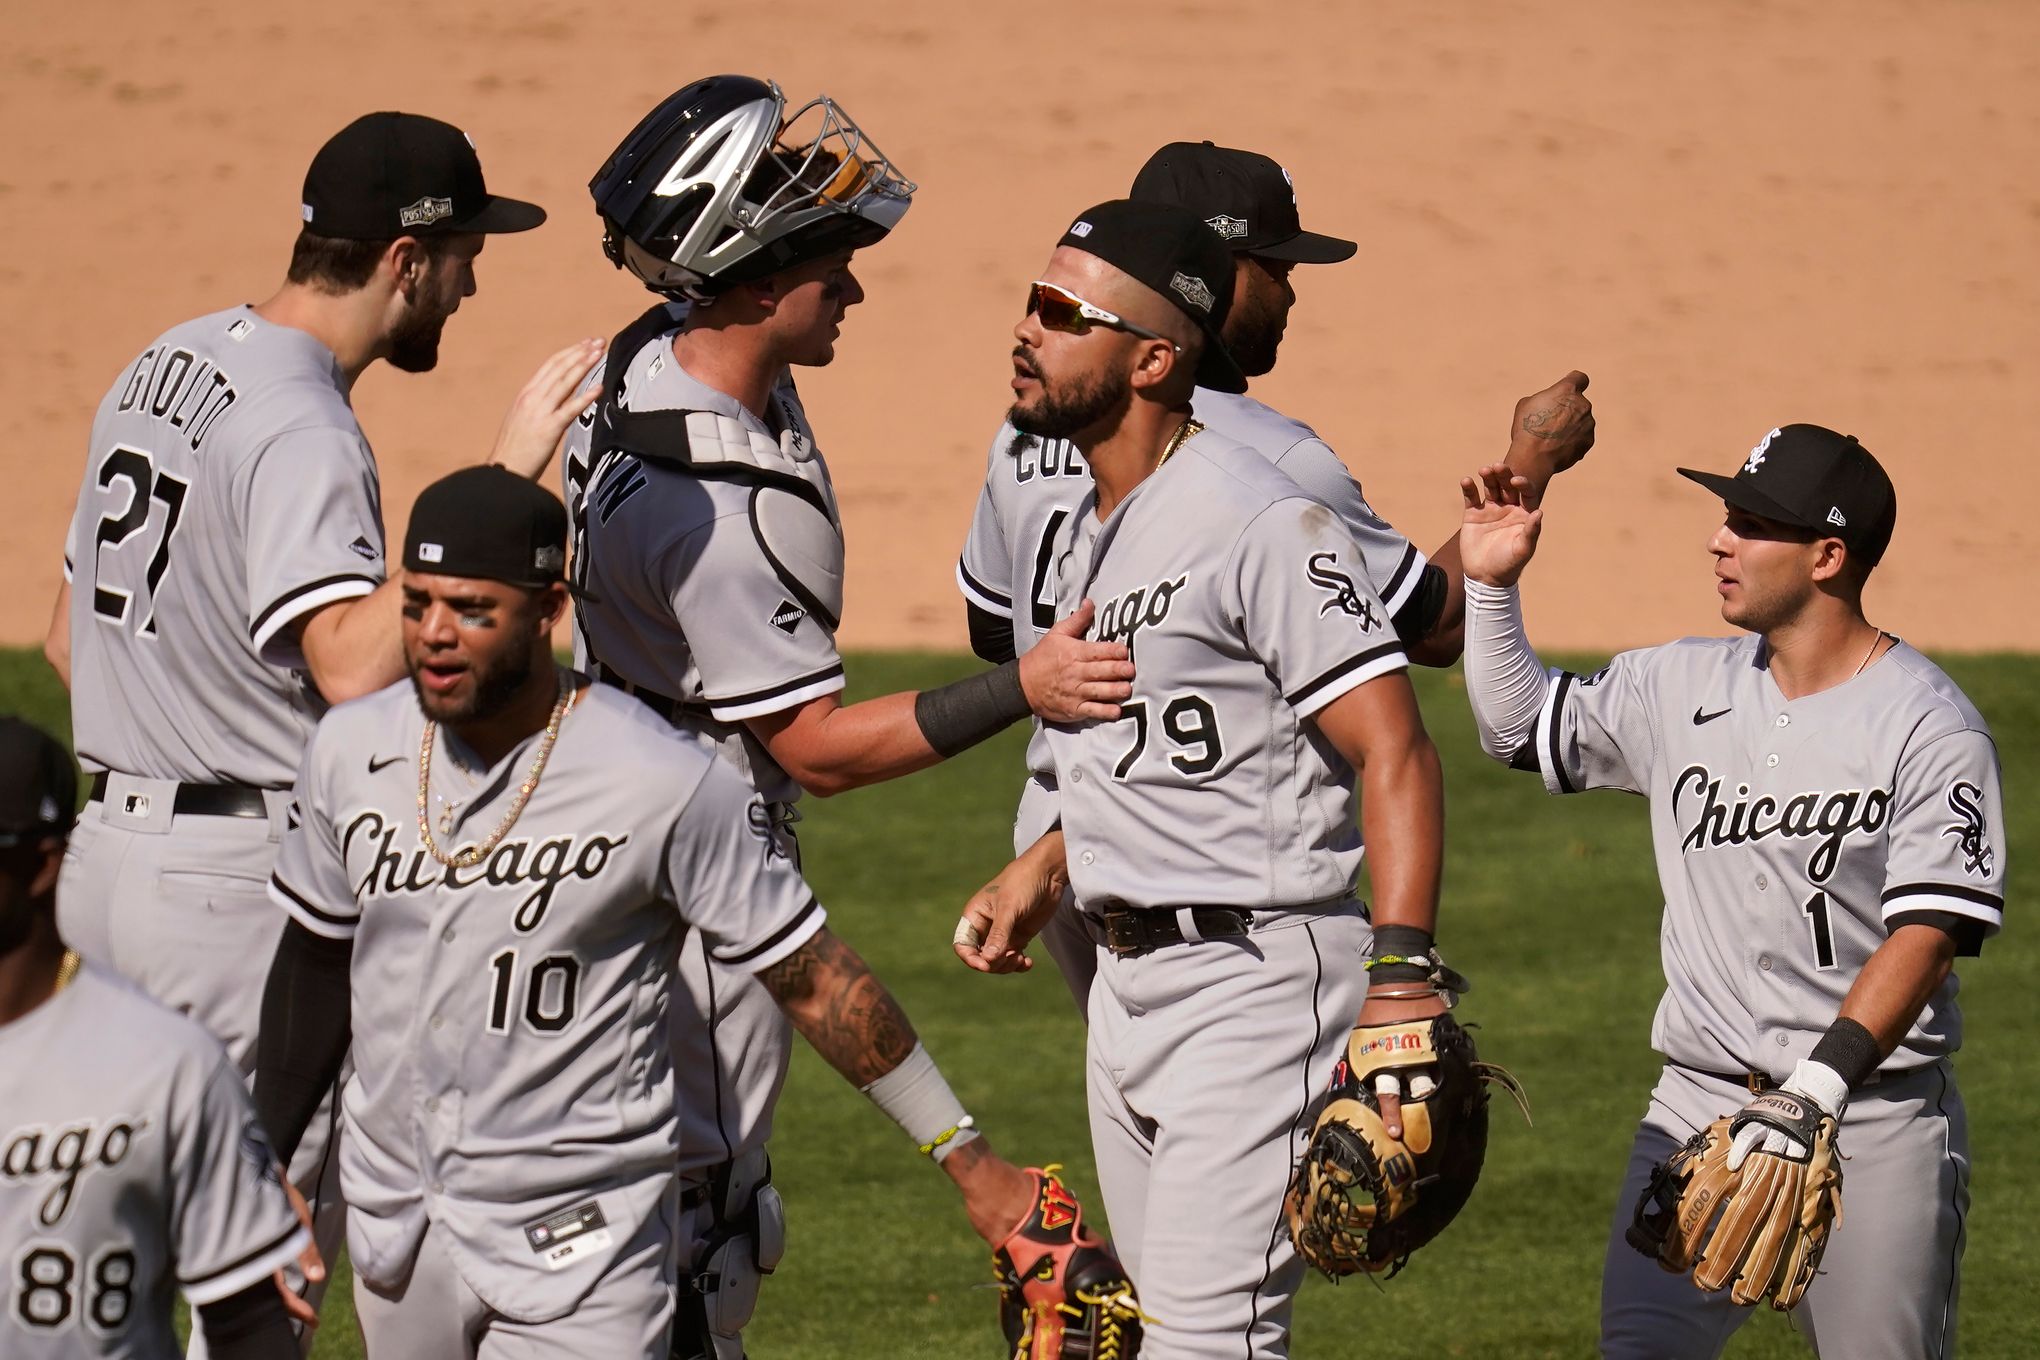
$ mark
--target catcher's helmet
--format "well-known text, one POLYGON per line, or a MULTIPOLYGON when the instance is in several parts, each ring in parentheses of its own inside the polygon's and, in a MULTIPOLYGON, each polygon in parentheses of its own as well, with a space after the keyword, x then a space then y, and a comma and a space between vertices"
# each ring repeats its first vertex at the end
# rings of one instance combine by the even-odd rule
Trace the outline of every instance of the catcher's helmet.
POLYGON ((705 299, 731 287, 843 249, 867 246, 884 237, 907 211, 914 189, 831 98, 819 95, 786 118, 784 96, 775 82, 724 74, 693 82, 668 97, 633 129, 590 181, 590 190, 605 225, 604 253, 655 291, 671 297, 705 299))

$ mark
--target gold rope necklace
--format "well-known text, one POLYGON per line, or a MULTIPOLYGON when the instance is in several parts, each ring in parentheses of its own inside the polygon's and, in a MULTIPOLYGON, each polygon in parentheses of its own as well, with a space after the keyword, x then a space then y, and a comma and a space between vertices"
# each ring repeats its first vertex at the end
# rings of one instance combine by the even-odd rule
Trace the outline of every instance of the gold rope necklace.
POLYGON ((486 860, 517 821, 537 786, 558 736, 562 721, 577 699, 579 689, 560 677, 560 690, 532 763, 504 817, 484 841, 451 855, 442 852, 433 837, 428 818, 430 766, 437 724, 428 719, 424 725, 420 748, 417 805, 419 835, 422 843, 435 860, 448 868, 472 868, 486 860))
POLYGON ((76 978, 82 963, 81 956, 75 951, 67 948, 60 962, 56 975, 52 996, 62 991, 76 978))
POLYGON ((1169 439, 1155 465, 1156 471, 1168 461, 1181 446, 1206 427, 1192 416, 1187 418, 1174 434, 1169 439))

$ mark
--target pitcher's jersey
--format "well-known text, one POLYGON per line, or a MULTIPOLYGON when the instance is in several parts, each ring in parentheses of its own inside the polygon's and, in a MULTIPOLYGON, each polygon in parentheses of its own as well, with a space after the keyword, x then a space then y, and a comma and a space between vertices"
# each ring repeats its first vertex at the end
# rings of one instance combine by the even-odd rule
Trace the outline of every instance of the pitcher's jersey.
POLYGON ((792 802, 800 790, 742 724, 744 719, 774 713, 843 689, 845 675, 835 643, 842 573, 840 517, 829 475, 790 379, 773 392, 777 433, 735 399, 694 379, 674 358, 670 332, 646 344, 627 364, 619 401, 629 411, 685 410, 714 412, 782 446, 769 471, 802 482, 825 509, 833 539, 834 559, 789 562, 775 556, 759 526, 758 507, 761 491, 756 482, 617 452, 591 466, 591 427, 585 419, 570 430, 562 459, 566 502, 576 527, 577 580, 589 596, 577 604, 576 660, 683 704, 684 726, 712 738, 725 758, 748 775, 769 801, 792 802))
MULTIPOLYGON (((476 868, 449 868, 427 853, 419 834, 417 803, 423 717, 408 682, 333 710, 316 730, 297 791, 302 823, 283 839, 271 893, 307 929, 353 942, 353 1073, 343 1092, 342 1183, 350 1209, 348 1245, 357 1269, 381 1284, 403 1279, 429 1220, 441 1226, 462 1276, 491 1307, 527 1322, 563 1315, 578 1302, 659 1201, 674 1172, 677 1140, 671 1009, 676 949, 689 926, 704 934, 715 959, 748 972, 772 966, 820 930, 825 913, 776 843, 759 797, 699 741, 675 732, 632 697, 589 684, 566 716, 542 777, 510 832, 476 868)), ((511 805, 533 757, 536 735, 486 769, 466 774, 458 741, 439 728, 430 768, 434 836, 445 798, 455 802, 450 832, 437 842, 449 857, 489 837, 511 805)))
POLYGON ((1374 678, 1404 668, 1405 657, 1352 538, 1338 517, 1266 461, 1209 430, 1188 440, 1099 524, 1094 492, 1079 503, 1057 543, 1054 566, 1059 618, 1090 597, 1098 609, 1088 637, 1126 642, 1134 655, 1134 693, 1116 721, 1046 726, 1059 792, 1072 886, 1085 909, 1213 904, 1251 908, 1306 905, 1350 891, 1363 853, 1356 820, 1355 771, 1307 720, 1335 699, 1374 678))
POLYGON ((67 545, 74 733, 82 764, 153 778, 287 788, 323 704, 306 673, 290 625, 322 606, 369 593, 383 580, 385 550, 376 467, 331 351, 304 331, 268 323, 246 305, 187 322, 165 333, 132 362, 99 405, 67 545))
POLYGON ((0 1354, 12 1360, 83 1357, 171 1360, 183 1353, 172 1328, 173 1293, 180 1290, 194 1306, 216 1302, 262 1281, 295 1258, 308 1239, 291 1208, 237 1068, 203 1029, 88 963, 50 1000, 0 1029, 0 1260, 7 1302, 0 1312, 0 1354))
MULTIPOLYGON (((1653 1046, 1672 1060, 1704 1070, 1752 1070, 1783 1080, 1829 1026, 1867 959, 1893 928, 1923 913, 1951 913, 1995 933, 2002 922, 2005 854, 1998 757, 1986 724, 1957 686, 1926 657, 1902 642, 1852 680, 1818 693, 1787 701, 1771 677, 1758 636, 1689 640, 1622 654, 1595 677, 1558 673, 1536 725, 1533 747, 1548 791, 1612 788, 1648 796, 1657 864, 1666 901, 1661 950, 1668 987, 1653 1022, 1653 1046)), ((1953 1051, 1961 1041, 1956 981, 1949 976, 1883 1069, 1909 1069, 1953 1051)))
MULTIPOLYGON (((1010 621, 1015 655, 1025 654, 1053 624, 1055 603, 1051 547, 1092 485, 1089 468, 1072 443, 1021 436, 1007 423, 999 429, 989 451, 985 480, 957 567, 957 582, 967 601, 1010 621)), ((1197 388, 1193 398, 1193 415, 1212 432, 1249 448, 1274 465, 1340 518, 1360 549, 1367 576, 1392 619, 1418 590, 1427 561, 1424 555, 1371 508, 1355 478, 1311 428, 1247 396, 1197 388)), ((1038 724, 1027 748, 1031 773, 1052 774, 1052 764, 1038 724)))

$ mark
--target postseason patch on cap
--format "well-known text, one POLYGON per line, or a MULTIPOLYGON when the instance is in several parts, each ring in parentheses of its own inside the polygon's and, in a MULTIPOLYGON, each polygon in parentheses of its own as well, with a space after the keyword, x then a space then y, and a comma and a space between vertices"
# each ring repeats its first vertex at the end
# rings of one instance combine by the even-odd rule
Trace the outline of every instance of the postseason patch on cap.
POLYGON ((452 198, 425 196, 400 210, 400 225, 405 228, 427 226, 453 216, 452 198))
POLYGON ((1248 234, 1249 226, 1245 220, 1222 213, 1205 220, 1221 240, 1229 241, 1241 238, 1248 234))
POLYGON ((1211 311, 1215 301, 1212 291, 1204 281, 1180 271, 1176 271, 1170 281, 1170 287, 1192 305, 1207 313, 1211 311))

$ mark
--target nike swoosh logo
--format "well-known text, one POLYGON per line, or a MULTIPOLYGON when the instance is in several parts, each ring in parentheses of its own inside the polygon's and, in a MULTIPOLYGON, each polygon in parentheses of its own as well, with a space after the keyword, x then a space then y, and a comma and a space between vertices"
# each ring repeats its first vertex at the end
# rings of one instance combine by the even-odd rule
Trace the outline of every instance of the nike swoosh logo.
POLYGON ((369 757, 368 766, 368 773, 373 774, 405 759, 402 755, 380 759, 369 757))
POLYGON ((1695 726, 1703 725, 1727 714, 1732 711, 1732 706, 1713 713, 1706 713, 1700 708, 1696 708, 1692 721, 1695 726))

